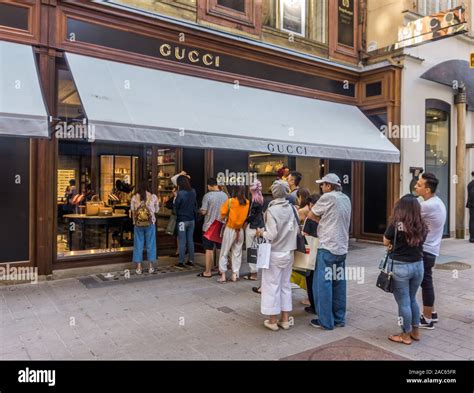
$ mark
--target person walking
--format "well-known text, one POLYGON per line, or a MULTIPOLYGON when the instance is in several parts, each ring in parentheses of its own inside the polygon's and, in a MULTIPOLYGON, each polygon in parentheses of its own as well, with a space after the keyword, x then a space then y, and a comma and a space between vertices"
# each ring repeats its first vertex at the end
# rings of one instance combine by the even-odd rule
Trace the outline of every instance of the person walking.
POLYGON ((147 259, 149 263, 149 273, 154 273, 154 264, 157 260, 156 253, 156 215, 159 211, 159 202, 157 196, 148 191, 147 182, 141 182, 138 187, 135 194, 131 197, 131 211, 134 228, 134 238, 133 261, 136 265, 136 274, 142 274, 143 251, 146 244, 147 255, 147 259))
POLYGON ((389 336, 388 339, 394 342, 410 345, 412 340, 419 341, 420 337, 419 329, 420 325, 420 312, 416 297, 417 292, 423 279, 424 268, 423 263, 423 244, 428 232, 428 228, 422 217, 420 205, 416 198, 408 193, 395 204, 392 217, 384 235, 384 245, 389 246, 389 271, 393 271, 393 295, 398 305, 399 315, 399 324, 402 329, 402 333, 389 336))
POLYGON ((285 181, 277 180, 272 184, 271 189, 273 200, 269 205, 265 213, 265 230, 257 229, 257 236, 262 236, 267 242, 271 243, 271 249, 269 269, 262 269, 261 298, 261 313, 270 317, 264 321, 264 327, 276 332, 280 327, 287 331, 290 327, 289 314, 292 310, 292 303, 291 276, 294 257, 294 251, 297 247, 297 237, 299 226, 296 210, 287 199, 290 190, 288 185, 285 181))
POLYGON ((468 197, 466 206, 469 210, 469 242, 474 243, 474 171, 470 173, 473 178, 467 187, 467 191, 468 197))
POLYGON ((423 253, 424 275, 421 285, 422 289, 423 311, 420 321, 420 328, 430 330, 434 330, 434 323, 438 322, 438 313, 434 310, 435 300, 435 294, 433 280, 433 269, 435 266, 437 256, 439 256, 441 242, 444 230, 444 226, 446 221, 446 208, 442 200, 436 194, 439 181, 433 173, 424 173, 419 178, 415 186, 415 192, 421 199, 421 214, 428 228, 428 234, 423 246, 423 253))
POLYGON ((186 175, 180 175, 177 179, 177 184, 178 192, 174 203, 176 214, 176 218, 179 246, 179 262, 176 266, 179 268, 185 268, 185 266, 194 266, 194 242, 193 238, 195 226, 195 222, 197 211, 197 206, 196 191, 191 186, 189 179, 186 175), (186 251, 187 246, 189 262, 184 263, 186 251))
MULTIPOLYGON (((262 193, 262 185, 259 180, 255 180, 250 187, 252 198, 248 216, 245 222, 245 242, 247 250, 251 247, 256 237, 256 233, 257 229, 264 229, 264 219, 263 215, 264 207, 264 199, 262 193)), ((255 281, 257 280, 257 271, 256 264, 249 263, 249 267, 250 271, 249 275, 244 277, 244 279, 255 281)))
POLYGON ((222 204, 228 199, 227 194, 220 190, 217 180, 214 178, 209 178, 207 184, 208 192, 203 196, 202 205, 199 212, 204 216, 202 245, 205 251, 205 271, 198 274, 198 277, 208 278, 212 277, 212 270, 214 249, 219 250, 221 249, 221 244, 207 239, 204 235, 206 231, 210 228, 214 221, 222 221, 220 212, 222 204))
POLYGON ((328 330, 332 330, 334 326, 341 327, 345 326, 346 303, 345 259, 348 251, 349 231, 351 216, 351 203, 349 198, 343 193, 340 179, 336 174, 330 173, 315 182, 321 185, 323 194, 308 214, 308 218, 318 222, 317 232, 319 239, 319 245, 316 262, 316 270, 314 274, 313 287, 314 302, 318 318, 311 321, 311 326, 328 330))
POLYGON ((229 254, 231 255, 232 269, 231 281, 236 282, 238 278, 242 260, 242 248, 244 240, 244 234, 243 227, 249 211, 249 202, 246 197, 246 191, 245 186, 235 186, 232 191, 232 197, 222 204, 221 209, 221 217, 226 220, 225 228, 223 234, 219 264, 220 277, 218 280, 219 283, 224 283, 227 281, 226 276, 229 254))

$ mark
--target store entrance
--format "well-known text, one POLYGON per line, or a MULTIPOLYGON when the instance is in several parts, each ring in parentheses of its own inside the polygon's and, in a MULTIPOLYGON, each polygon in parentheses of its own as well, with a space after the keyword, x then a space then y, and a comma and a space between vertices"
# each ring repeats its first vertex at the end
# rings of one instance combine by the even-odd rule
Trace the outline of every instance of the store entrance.
MULTIPOLYGON (((186 171, 191 178, 191 185, 196 190, 198 206, 199 208, 201 205, 202 199, 207 190, 206 181, 207 183, 205 167, 205 150, 203 149, 183 148, 182 161, 182 170, 186 171)), ((196 221, 194 236, 194 240, 196 244, 201 244, 202 240, 202 229, 203 221, 198 214, 198 218, 196 221)))

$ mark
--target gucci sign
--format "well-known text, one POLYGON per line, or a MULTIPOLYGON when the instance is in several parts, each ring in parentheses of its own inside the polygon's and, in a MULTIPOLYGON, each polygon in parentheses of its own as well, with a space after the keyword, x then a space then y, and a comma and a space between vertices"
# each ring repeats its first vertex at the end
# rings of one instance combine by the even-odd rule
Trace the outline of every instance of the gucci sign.
POLYGON ((220 67, 220 56, 209 53, 205 53, 195 49, 191 50, 188 48, 177 46, 173 46, 170 44, 165 43, 160 46, 159 51, 161 56, 165 58, 169 58, 176 61, 179 61, 211 67, 218 68, 220 67))

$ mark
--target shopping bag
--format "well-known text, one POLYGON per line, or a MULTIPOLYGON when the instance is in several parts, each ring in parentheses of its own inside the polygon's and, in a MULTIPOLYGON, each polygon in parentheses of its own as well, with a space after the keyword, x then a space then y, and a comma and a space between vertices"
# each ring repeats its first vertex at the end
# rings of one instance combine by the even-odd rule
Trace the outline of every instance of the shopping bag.
POLYGON ((263 239, 258 237, 255 237, 251 245, 247 249, 247 263, 250 264, 257 264, 258 250, 258 246, 263 243, 263 239))
POLYGON ((315 270, 316 259, 317 255, 317 251, 319 244, 319 239, 315 237, 309 236, 305 236, 307 244, 306 248, 306 252, 304 254, 300 252, 295 252, 294 256, 294 260, 293 269, 300 270, 315 270))
POLYGON ((215 220, 203 235, 205 238, 213 242, 218 243, 222 243, 222 234, 221 236, 223 224, 220 220, 215 220))
POLYGON ((175 214, 171 214, 169 218, 169 221, 166 229, 166 233, 173 236, 175 233, 177 218, 177 217, 175 214))
POLYGON ((265 242, 258 245, 257 258, 257 269, 268 269, 269 267, 270 258, 271 250, 271 244, 266 242, 265 242))

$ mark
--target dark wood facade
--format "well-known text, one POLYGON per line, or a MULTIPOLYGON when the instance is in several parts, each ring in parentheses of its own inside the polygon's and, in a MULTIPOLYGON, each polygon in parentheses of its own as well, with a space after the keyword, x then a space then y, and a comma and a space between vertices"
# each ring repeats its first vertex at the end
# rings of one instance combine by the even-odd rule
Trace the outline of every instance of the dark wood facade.
MULTIPOLYGON (((400 123, 400 67, 389 66, 365 73, 339 66, 335 63, 320 62, 244 42, 184 26, 180 26, 86 1, 8 1, 8 3, 28 9, 28 31, 0 25, 0 40, 4 40, 33 45, 37 54, 38 69, 49 113, 53 118, 57 117, 57 60, 63 57, 65 51, 126 63, 228 82, 238 81, 242 85, 359 106, 365 113, 385 113, 388 121, 395 125, 400 123), (71 20, 82 21, 116 31, 133 34, 173 45, 182 45, 180 39, 184 34, 186 46, 201 51, 217 54, 224 59, 239 59, 254 67, 254 76, 237 71, 200 66, 83 41, 68 37, 68 24, 71 20), (256 76, 262 66, 271 67, 289 75, 305 75, 329 81, 326 89, 309 88, 256 76), (338 93, 337 83, 351 86, 353 93, 338 93)), ((72 263, 56 260, 56 175, 58 156, 58 144, 53 135, 50 139, 32 139, 30 143, 30 190, 30 265, 37 266, 41 275, 50 275, 54 269, 130 261, 130 254, 103 256, 99 259, 89 258, 72 263)), ((353 236, 360 239, 381 240, 381 235, 364 232, 363 225, 364 175, 364 162, 352 162, 353 236)), ((354 29, 356 43, 353 48, 337 44, 337 32, 329 30, 330 56, 345 62, 357 63, 360 46, 359 23, 354 29)), ((390 212, 399 194, 399 165, 389 164, 387 168, 387 212, 390 212)), ((213 151, 209 149, 205 151, 205 176, 213 176, 213 151)), ((330 2, 332 8, 329 13, 330 26, 337 13, 337 2, 330 2)), ((359 21, 357 14, 359 8, 355 7, 355 21, 359 21)), ((152 151, 156 158, 156 146, 152 151)))

